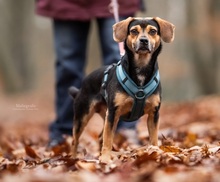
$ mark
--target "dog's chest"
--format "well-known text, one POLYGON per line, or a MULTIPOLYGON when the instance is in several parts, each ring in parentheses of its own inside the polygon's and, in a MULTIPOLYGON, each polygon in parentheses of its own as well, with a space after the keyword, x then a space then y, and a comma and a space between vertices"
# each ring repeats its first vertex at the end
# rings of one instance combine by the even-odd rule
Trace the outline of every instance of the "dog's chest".
POLYGON ((137 76, 140 86, 143 86, 145 82, 145 76, 143 75, 139 75, 137 76))
MULTIPOLYGON (((131 112, 134 101, 134 99, 130 96, 126 94, 122 93, 116 93, 114 101, 115 106, 119 109, 117 109, 120 114, 118 115, 123 115, 129 113, 127 112, 131 112)), ((144 114, 146 114, 155 109, 155 107, 159 105, 160 101, 160 97, 159 94, 153 94, 145 100, 144 114)))
POLYGON ((144 72, 140 69, 138 67, 137 69, 136 67, 135 72, 137 76, 137 79, 139 83, 140 86, 143 86, 146 80, 146 75, 142 73, 144 72))

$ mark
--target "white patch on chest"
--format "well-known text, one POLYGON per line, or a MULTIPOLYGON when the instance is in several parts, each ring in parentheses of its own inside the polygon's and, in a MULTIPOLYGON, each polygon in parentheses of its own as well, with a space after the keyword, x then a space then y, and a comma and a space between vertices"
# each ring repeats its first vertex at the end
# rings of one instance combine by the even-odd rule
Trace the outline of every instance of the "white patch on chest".
POLYGON ((141 75, 139 75, 137 76, 139 81, 140 81, 140 86, 143 86, 145 80, 145 76, 141 75))
POLYGON ((137 68, 136 71, 137 77, 139 81, 141 87, 142 86, 143 86, 145 80, 145 76, 142 74, 140 74, 140 72, 141 70, 137 68))

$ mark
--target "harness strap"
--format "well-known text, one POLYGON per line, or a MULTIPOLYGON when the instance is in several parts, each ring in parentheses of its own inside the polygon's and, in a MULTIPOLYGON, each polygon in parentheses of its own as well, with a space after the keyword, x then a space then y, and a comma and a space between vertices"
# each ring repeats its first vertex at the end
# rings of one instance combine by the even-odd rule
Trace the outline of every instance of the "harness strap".
POLYGON ((122 64, 118 64, 117 69, 116 67, 116 72, 118 80, 127 93, 134 98, 141 99, 148 97, 154 92, 157 87, 159 83, 160 77, 158 69, 156 72, 148 83, 144 86, 140 87, 136 85, 123 69, 121 65, 122 64))
POLYGON ((108 97, 108 95, 106 89, 106 84, 108 79, 109 71, 118 64, 114 63, 110 65, 109 65, 104 72, 104 75, 101 87, 101 93, 104 98, 105 98, 105 99, 107 103, 108 97))
POLYGON ((138 119, 143 115, 144 111, 145 102, 145 98, 143 99, 134 99, 134 101, 131 112, 130 116, 127 118, 123 118, 125 117, 121 118, 125 121, 134 121, 138 119))
POLYGON ((158 69, 151 79, 147 84, 141 87, 137 86, 127 74, 123 69, 120 63, 119 63, 116 69, 116 73, 118 80, 123 88, 134 100, 131 113, 129 117, 127 118, 123 118, 123 120, 128 121, 132 121, 136 120, 141 117, 144 111, 144 109, 146 98, 150 96, 156 89, 159 84, 160 76, 159 77, 159 73, 158 69))
POLYGON ((146 85, 140 87, 136 85, 123 69, 120 60, 117 64, 113 64, 107 67, 104 73, 101 89, 101 93, 104 98, 105 98, 106 102, 108 102, 108 95, 106 89, 106 85, 108 78, 109 72, 113 67, 117 66, 116 68, 116 72, 117 78, 119 82, 123 88, 134 100, 130 116, 127 118, 121 118, 122 120, 127 121, 133 121, 138 119, 143 115, 145 103, 146 99, 155 91, 158 86, 160 81, 160 77, 158 69, 151 79, 146 85))

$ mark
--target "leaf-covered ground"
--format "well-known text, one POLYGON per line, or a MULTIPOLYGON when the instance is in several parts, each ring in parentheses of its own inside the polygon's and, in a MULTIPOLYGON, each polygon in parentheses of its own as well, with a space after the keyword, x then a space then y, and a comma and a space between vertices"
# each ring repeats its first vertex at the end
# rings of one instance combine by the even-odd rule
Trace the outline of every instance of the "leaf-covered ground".
POLYGON ((10 116, 0 118, 0 181, 5 182, 12 182, 16 181, 29 182, 71 182, 75 181, 84 182, 114 182, 112 181, 139 182, 145 181, 154 182, 186 182, 184 181, 193 182, 216 182, 220 180, 220 96, 210 96, 193 101, 177 104, 167 104, 163 103, 160 116, 160 128, 159 139, 160 143, 159 147, 151 146, 148 143, 148 134, 144 117, 137 126, 137 131, 126 131, 116 134, 112 154, 113 161, 108 164, 98 162, 99 151, 98 136, 102 126, 102 122, 98 116, 95 116, 83 135, 80 142, 78 159, 72 159, 70 153, 71 141, 71 137, 66 137, 66 143, 50 150, 46 149, 48 119, 51 113, 44 114, 45 117, 29 112, 29 117, 25 118, 19 117, 19 111, 15 112, 13 111, 10 116), (41 122, 33 122, 36 118, 40 118, 41 122))

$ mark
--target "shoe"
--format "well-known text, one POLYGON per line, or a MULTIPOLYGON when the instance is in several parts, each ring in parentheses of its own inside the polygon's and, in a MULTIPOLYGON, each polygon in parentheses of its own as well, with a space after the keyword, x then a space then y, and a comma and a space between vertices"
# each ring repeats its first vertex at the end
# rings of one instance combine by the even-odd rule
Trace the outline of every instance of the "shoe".
POLYGON ((47 145, 47 149, 51 149, 58 146, 63 144, 64 142, 65 144, 65 139, 63 138, 53 138, 55 139, 50 139, 47 145))

